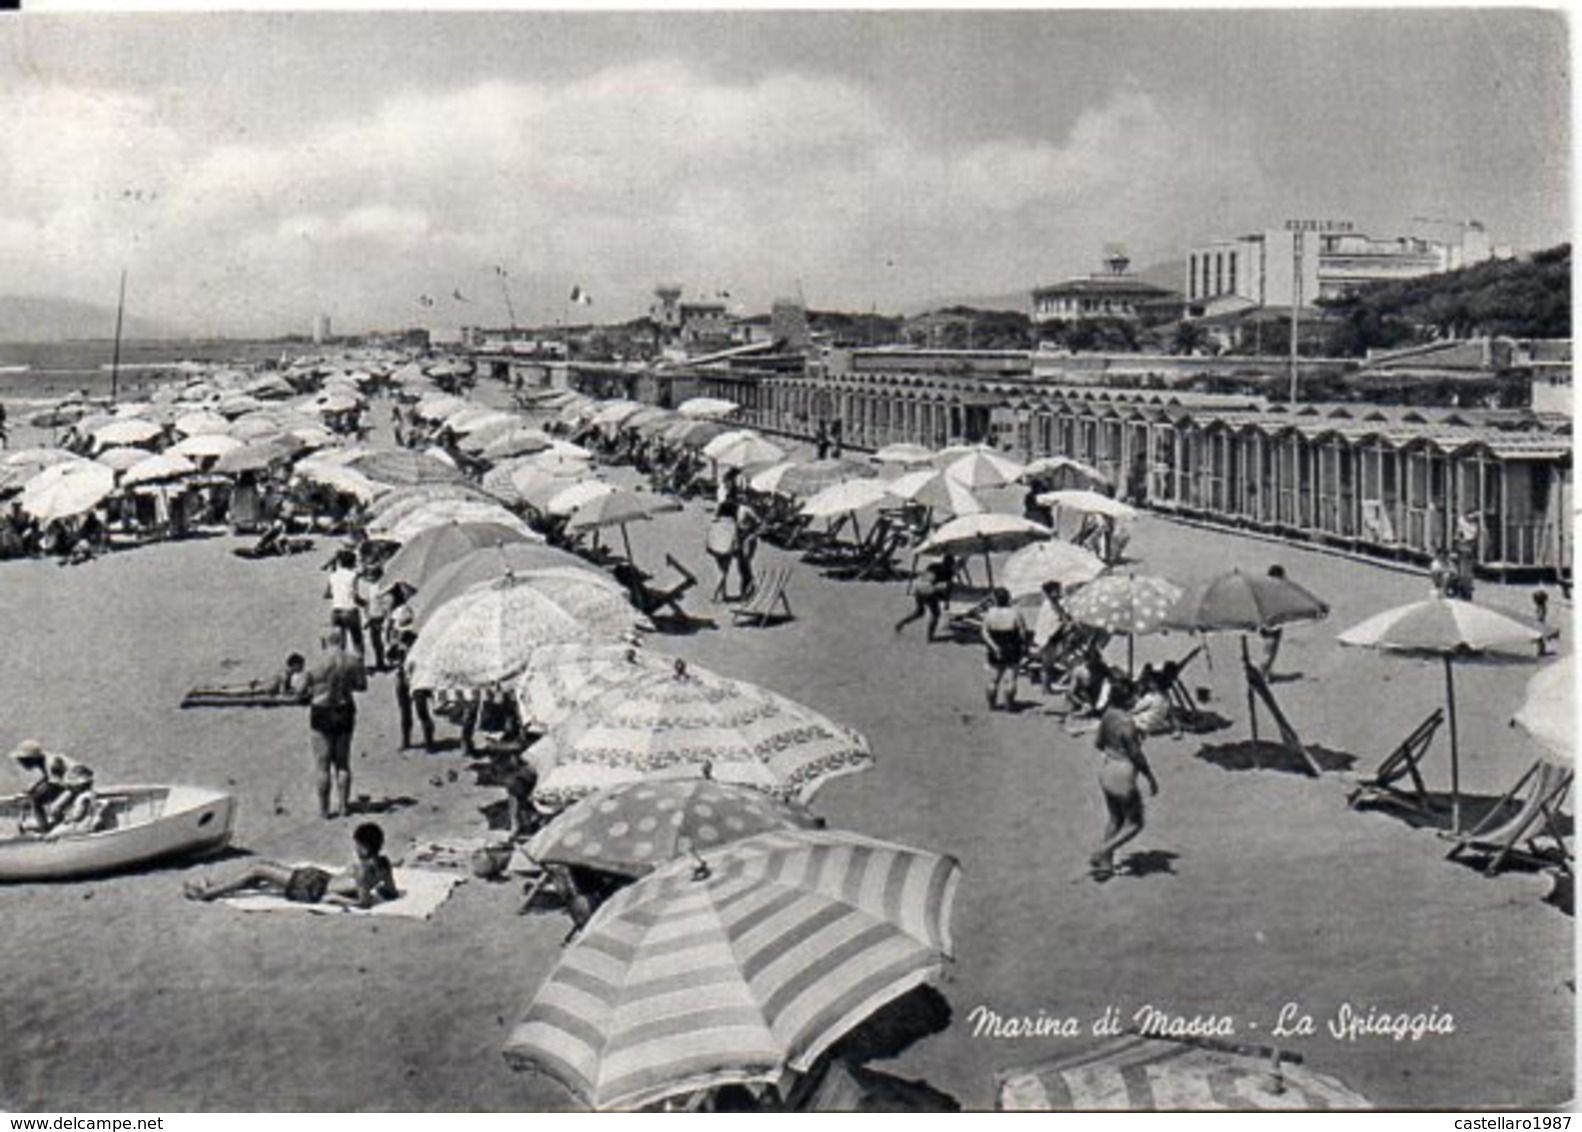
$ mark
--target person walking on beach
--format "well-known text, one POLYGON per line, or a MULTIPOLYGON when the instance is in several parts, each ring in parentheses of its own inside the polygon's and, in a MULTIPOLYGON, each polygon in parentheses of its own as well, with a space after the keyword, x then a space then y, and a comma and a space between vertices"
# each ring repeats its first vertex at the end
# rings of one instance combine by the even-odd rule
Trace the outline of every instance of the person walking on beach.
POLYGON ((392 607, 387 621, 386 638, 387 660, 395 675, 394 686, 402 739, 401 748, 405 750, 412 747, 412 729, 415 716, 422 729, 425 750, 432 751, 435 745, 434 723, 429 706, 429 693, 425 691, 414 692, 410 687, 407 654, 416 637, 414 612, 407 603, 407 589, 399 585, 391 591, 392 607))
POLYGON ((320 816, 327 819, 350 813, 351 772, 350 753, 356 722, 355 695, 367 690, 367 680, 360 655, 346 651, 341 634, 331 632, 322 639, 323 651, 319 662, 307 675, 304 697, 309 705, 309 727, 316 774, 316 787, 320 816), (336 806, 331 805, 332 786, 336 806))
POLYGON ((737 560, 739 534, 737 518, 739 505, 733 500, 727 500, 717 505, 715 516, 709 527, 706 538, 706 550, 715 563, 720 576, 712 596, 714 602, 729 601, 728 593, 731 564, 737 560))
POLYGON ((1108 820, 1103 840, 1089 861, 1092 878, 1102 882, 1115 874, 1115 852, 1142 832, 1145 822, 1143 797, 1138 787, 1139 776, 1147 780, 1152 795, 1159 793, 1158 783, 1143 751, 1142 739, 1131 713, 1132 699, 1130 687, 1118 687, 1100 721, 1096 737, 1096 746, 1101 756, 1099 782, 1107 810, 1108 820))
MULTIPOLYGON (((1273 678, 1273 668, 1283 640, 1283 629, 1278 626, 1266 626, 1259 629, 1259 634, 1263 644, 1263 655, 1258 669, 1266 682, 1273 678)), ((1285 579, 1286 574, 1283 566, 1276 564, 1269 567, 1267 573, 1271 579, 1285 579)))
POLYGON ((894 632, 899 633, 912 622, 928 615, 927 642, 934 643, 940 619, 950 599, 957 568, 957 560, 953 554, 947 553, 923 568, 922 575, 914 582, 912 593, 915 609, 895 623, 894 632))
POLYGON ((360 657, 364 651, 358 588, 357 556, 351 549, 341 549, 332 561, 326 595, 331 603, 331 624, 341 636, 343 645, 349 645, 360 657))
POLYGON ((991 710, 998 710, 998 697, 1002 680, 1009 676, 1009 685, 1004 705, 1007 711, 1015 709, 1019 670, 1024 658, 1029 631, 1021 612, 1012 605, 1010 592, 1002 586, 993 591, 993 605, 985 614, 982 621, 981 635, 987 650, 987 660, 990 676, 986 697, 991 710))

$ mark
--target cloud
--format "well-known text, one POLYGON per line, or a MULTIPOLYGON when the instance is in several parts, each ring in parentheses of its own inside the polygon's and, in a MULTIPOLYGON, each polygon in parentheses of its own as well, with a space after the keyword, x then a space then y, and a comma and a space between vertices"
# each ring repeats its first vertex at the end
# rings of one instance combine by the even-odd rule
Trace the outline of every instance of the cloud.
POLYGON ((642 310, 652 284, 672 277, 701 292, 722 286, 758 306, 806 281, 809 299, 820 306, 885 304, 930 291, 1013 290, 1092 265, 1106 242, 1125 242, 1138 258, 1176 254, 1184 223, 1227 195, 1253 193, 1263 177, 1254 160, 1188 106, 1162 106, 1141 89, 1120 90, 1076 114, 1069 127, 1050 136, 922 140, 858 83, 786 73, 727 84, 674 61, 609 69, 562 86, 492 80, 446 89, 408 89, 389 95, 364 115, 329 110, 282 140, 175 131, 154 100, 122 94, 48 87, 28 89, 0 141, 0 181, 10 212, 0 230, 0 268, 55 294, 102 293, 101 275, 130 259, 150 317, 227 322, 205 329, 280 330, 328 309, 341 325, 389 325, 415 318, 418 294, 478 293, 479 309, 450 311, 456 321, 495 317, 493 264, 508 266, 519 310, 536 322, 559 316, 570 280, 600 296, 599 317, 623 317, 642 310))

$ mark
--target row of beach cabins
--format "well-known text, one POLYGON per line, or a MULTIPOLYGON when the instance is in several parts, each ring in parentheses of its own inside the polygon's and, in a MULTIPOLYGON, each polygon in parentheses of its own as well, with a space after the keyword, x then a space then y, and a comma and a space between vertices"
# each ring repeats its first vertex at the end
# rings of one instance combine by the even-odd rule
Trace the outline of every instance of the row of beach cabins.
POLYGON ((907 441, 937 448, 956 443, 989 443, 1025 459, 1063 455, 1094 465, 1108 474, 1118 494, 1157 511, 1331 545, 1360 554, 1418 564, 1462 541, 1470 512, 1477 514, 1476 570, 1489 577, 1570 581, 1572 443, 1569 425, 1521 411, 1338 404, 1277 405, 1246 396, 1188 392, 1042 386, 931 374, 871 373, 800 375, 698 369, 653 389, 662 404, 668 395, 724 397, 743 406, 738 421, 765 431, 812 439, 838 421, 843 445, 860 451, 907 441))

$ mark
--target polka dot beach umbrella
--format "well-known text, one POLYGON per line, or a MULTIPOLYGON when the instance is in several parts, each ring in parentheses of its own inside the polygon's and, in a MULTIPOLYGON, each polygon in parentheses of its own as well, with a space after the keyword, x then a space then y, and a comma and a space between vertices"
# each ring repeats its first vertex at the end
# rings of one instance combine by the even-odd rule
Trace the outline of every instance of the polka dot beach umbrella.
POLYGON ((540 863, 585 867, 629 877, 639 877, 676 858, 712 850, 731 842, 772 830, 818 828, 821 821, 803 807, 778 801, 759 791, 704 779, 670 780, 653 779, 618 786, 589 795, 552 820, 527 846, 528 856, 540 863))
POLYGON ((1163 577, 1111 574, 1086 583, 1066 604, 1073 621, 1115 634, 1125 634, 1128 639, 1128 671, 1132 668, 1135 636, 1164 631, 1168 626, 1168 617, 1184 591, 1178 586, 1163 577))
POLYGON ((678 663, 673 671, 645 672, 588 702, 555 727, 533 749, 542 772, 533 799, 547 809, 559 809, 593 791, 659 774, 681 777, 710 777, 717 781, 753 787, 780 798, 805 802, 830 778, 867 769, 874 760, 862 735, 767 689, 678 663))

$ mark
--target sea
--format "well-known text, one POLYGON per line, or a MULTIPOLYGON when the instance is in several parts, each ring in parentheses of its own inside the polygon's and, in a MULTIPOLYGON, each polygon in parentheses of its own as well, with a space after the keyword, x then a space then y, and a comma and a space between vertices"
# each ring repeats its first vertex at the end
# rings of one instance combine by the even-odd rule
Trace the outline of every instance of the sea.
MULTIPOLYGON (((55 403, 73 393, 82 393, 92 400, 111 397, 114 341, 107 339, 41 343, 0 343, 0 398, 9 409, 24 410, 55 403)), ((196 340, 123 341, 114 381, 116 394, 122 400, 142 398, 156 384, 180 372, 181 362, 206 366, 288 360, 312 350, 310 343, 224 339, 196 340)))

